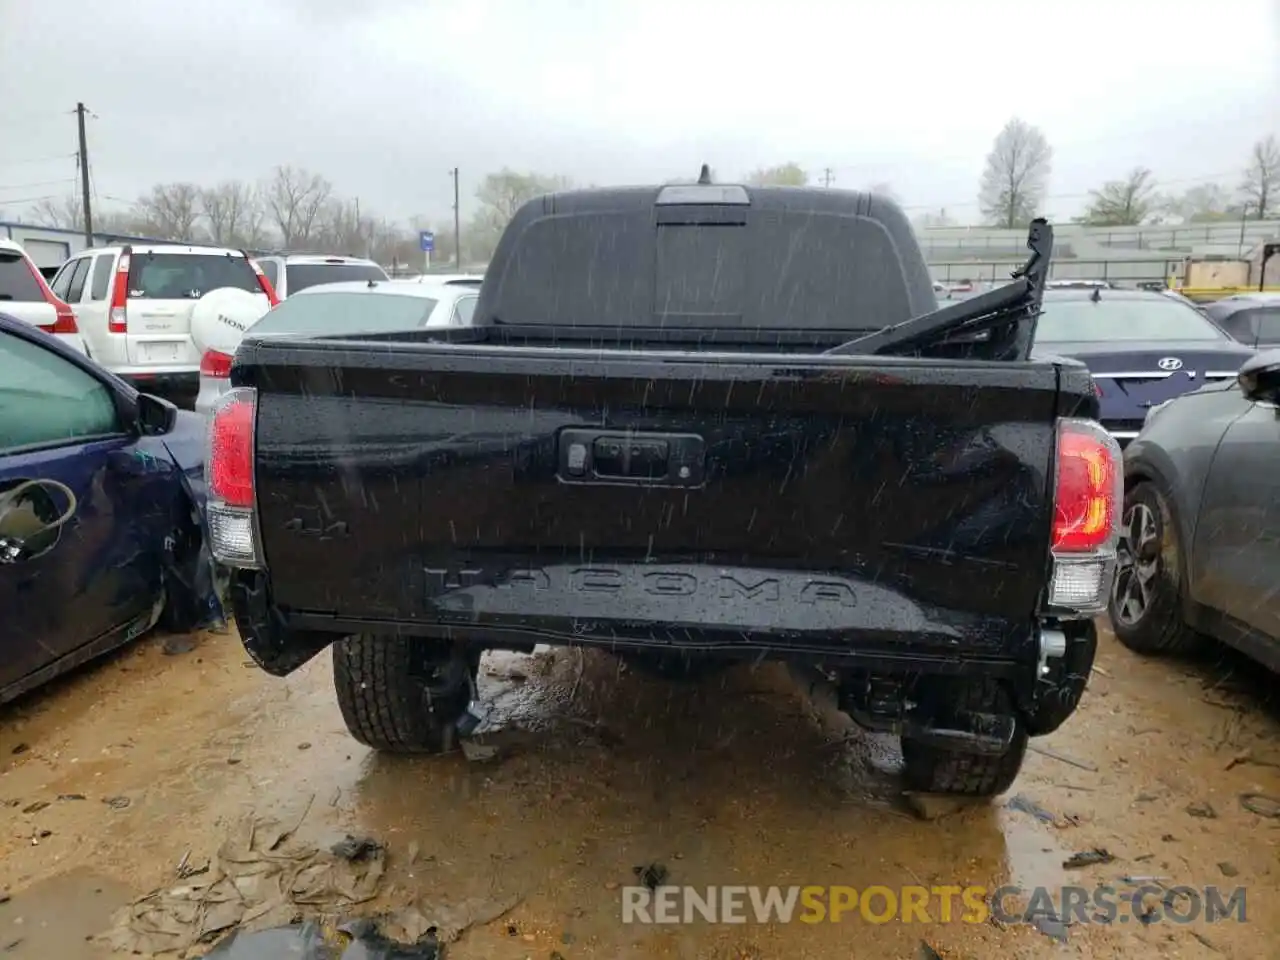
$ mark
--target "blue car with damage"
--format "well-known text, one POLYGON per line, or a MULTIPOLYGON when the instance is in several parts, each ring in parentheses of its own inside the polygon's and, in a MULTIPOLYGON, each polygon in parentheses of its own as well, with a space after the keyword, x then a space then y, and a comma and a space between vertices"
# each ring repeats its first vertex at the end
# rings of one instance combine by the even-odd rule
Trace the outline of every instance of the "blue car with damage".
POLYGON ((180 632, 217 625, 222 619, 215 574, 205 542, 203 464, 207 433, 203 418, 139 391, 37 328, 0 311, 0 623, 0 702, 8 701, 73 668, 130 641, 154 627, 180 632))
POLYGON ((1138 434, 1149 409, 1211 383, 1235 381, 1240 367, 1257 352, 1233 339, 1196 307, 1177 297, 1151 291, 1095 287, 1046 289, 1035 333, 1035 354, 1073 358, 1085 363, 1092 374, 1100 404, 1100 422, 1123 448, 1138 434))

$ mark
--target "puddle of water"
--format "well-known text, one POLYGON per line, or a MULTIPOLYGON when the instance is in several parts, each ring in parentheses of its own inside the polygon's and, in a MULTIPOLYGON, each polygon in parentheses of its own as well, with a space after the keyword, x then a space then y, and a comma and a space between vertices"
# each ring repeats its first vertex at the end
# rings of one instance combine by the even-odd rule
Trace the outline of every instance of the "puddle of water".
POLYGON ((90 942, 92 938, 108 928, 113 914, 135 898, 135 893, 125 885, 85 870, 75 870, 48 878, 13 894, 8 901, 0 904, 0 953, 8 960, 99 960, 110 956, 110 948, 90 942))

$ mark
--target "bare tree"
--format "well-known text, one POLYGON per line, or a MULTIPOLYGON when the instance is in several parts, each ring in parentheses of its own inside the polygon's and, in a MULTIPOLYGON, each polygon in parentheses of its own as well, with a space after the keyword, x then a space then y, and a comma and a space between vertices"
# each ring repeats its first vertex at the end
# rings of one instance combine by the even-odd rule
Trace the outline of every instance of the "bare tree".
POLYGON ((1243 182, 1240 187, 1240 193, 1250 212, 1254 212, 1259 220, 1265 219, 1272 212, 1280 191, 1280 144, 1274 134, 1260 141, 1253 146, 1243 182))
POLYGON ((318 216, 313 236, 327 250, 358 256, 366 256, 371 248, 375 225, 371 217, 362 216, 357 202, 334 198, 326 203, 318 216))
POLYGON ((222 245, 257 247, 262 245, 265 239, 263 228, 264 212, 254 185, 234 180, 228 180, 200 191, 199 202, 212 242, 222 245))
POLYGON ((29 208, 31 217, 40 225, 65 229, 83 229, 84 219, 81 199, 73 193, 60 198, 46 198, 34 204, 29 208))
POLYGON ((148 194, 140 198, 136 205, 138 215, 148 233, 162 239, 183 240, 197 240, 197 227, 202 216, 200 201, 201 190, 198 185, 186 181, 155 185, 148 194))
POLYGON ((750 173, 747 177, 747 183, 754 185, 803 186, 809 182, 808 174, 797 163, 790 161, 780 165, 758 169, 750 173))
MULTIPOLYGON (((29 207, 26 216, 41 225, 80 231, 84 230, 84 219, 81 198, 75 194, 69 194, 61 198, 43 200, 29 207)), ((116 234, 128 235, 142 232, 146 229, 133 210, 105 209, 95 205, 94 212, 94 233, 107 235, 116 234)))
POLYGON ((1239 204, 1233 204, 1230 190, 1218 183, 1205 183, 1188 188, 1182 194, 1166 198, 1165 203, 1168 212, 1191 222, 1209 222, 1239 218, 1241 212, 1239 204))
POLYGON ((285 248, 309 242, 315 232, 320 215, 333 193, 332 184, 324 178, 300 168, 285 165, 276 167, 271 176, 262 186, 264 201, 285 248))
POLYGON ((1137 166, 1125 178, 1104 183, 1100 189, 1090 192, 1091 200, 1085 215, 1085 222, 1091 225, 1106 226, 1136 225, 1145 222, 1159 207, 1152 170, 1137 166))
POLYGON ((1008 122, 995 139, 992 150, 987 156, 980 186, 979 203, 981 211, 991 224, 1011 229, 1029 222, 1036 214, 1044 199, 1052 163, 1052 150, 1043 132, 1038 128, 1016 117, 1008 122))
POLYGON ((523 174, 504 168, 499 172, 486 175, 475 194, 479 209, 463 234, 469 259, 488 260, 503 230, 520 207, 535 197, 565 189, 571 184, 567 177, 528 173, 523 174))

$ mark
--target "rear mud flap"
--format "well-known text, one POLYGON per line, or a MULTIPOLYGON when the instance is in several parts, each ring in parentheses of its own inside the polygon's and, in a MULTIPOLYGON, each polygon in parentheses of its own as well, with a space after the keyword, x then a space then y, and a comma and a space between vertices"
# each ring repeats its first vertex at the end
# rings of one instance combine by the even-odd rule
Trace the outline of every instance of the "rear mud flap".
POLYGON ((287 676, 315 657, 319 652, 342 637, 338 633, 290 629, 278 611, 274 609, 269 596, 266 578, 253 571, 238 571, 231 575, 229 598, 243 645, 254 662, 269 674, 280 677, 287 676))

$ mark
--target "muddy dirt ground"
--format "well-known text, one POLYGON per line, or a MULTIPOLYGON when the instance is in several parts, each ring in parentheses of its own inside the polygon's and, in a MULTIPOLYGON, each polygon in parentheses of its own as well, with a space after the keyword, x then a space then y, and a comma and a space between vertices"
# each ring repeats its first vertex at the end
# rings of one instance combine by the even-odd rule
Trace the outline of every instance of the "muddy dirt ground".
POLYGON ((1277 680, 1233 657, 1214 654, 1192 663, 1142 660, 1106 637, 1081 712, 1035 752, 1009 795, 995 802, 925 820, 903 808, 890 747, 811 707, 780 667, 743 668, 699 684, 674 684, 639 676, 604 654, 567 651, 487 657, 481 687, 500 754, 484 763, 462 757, 390 758, 375 755, 348 738, 334 700, 327 654, 284 681, 250 667, 234 635, 205 634, 184 652, 166 654, 163 638, 150 638, 0 712, 0 956, 70 960, 111 955, 94 937, 131 898, 177 882, 177 865, 207 862, 245 813, 295 820, 299 840, 326 846, 347 834, 368 835, 386 846, 386 873, 366 914, 425 898, 520 898, 503 918, 474 926, 449 948, 450 958, 740 958, 917 957, 922 939, 947 958, 1115 957, 1280 958, 1280 821, 1241 808, 1243 792, 1280 793, 1277 680), (868 923, 854 915, 837 924, 638 926, 621 924, 618 885, 632 883, 634 865, 663 863, 673 884, 883 884, 1119 884, 1124 876, 1159 876, 1166 883, 1247 887, 1247 923, 1075 925, 1063 944, 1026 925, 868 923), (1064 870, 1069 855, 1099 846, 1116 855, 1111 864, 1064 870), (1006 805, 1018 793, 1055 816, 1053 824, 1006 805))

